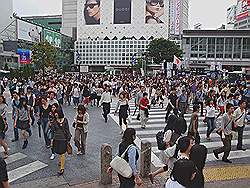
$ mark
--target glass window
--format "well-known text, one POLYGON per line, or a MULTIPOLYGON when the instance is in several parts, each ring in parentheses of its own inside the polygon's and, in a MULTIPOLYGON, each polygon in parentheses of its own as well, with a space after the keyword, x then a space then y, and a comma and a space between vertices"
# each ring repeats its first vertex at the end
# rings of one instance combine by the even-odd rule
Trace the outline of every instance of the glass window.
POLYGON ((208 38, 208 58, 214 58, 215 56, 215 38, 208 38))
POLYGON ((233 44, 233 38, 225 38, 225 58, 232 58, 232 54, 233 44))
POLYGON ((224 38, 217 38, 216 41, 216 58, 223 58, 224 50, 224 38))
POLYGON ((243 41, 243 45, 242 58, 250 58, 250 38, 244 38, 243 41))
POLYGON ((236 58, 241 58, 241 46, 242 38, 234 38, 234 52, 233 57, 236 58))

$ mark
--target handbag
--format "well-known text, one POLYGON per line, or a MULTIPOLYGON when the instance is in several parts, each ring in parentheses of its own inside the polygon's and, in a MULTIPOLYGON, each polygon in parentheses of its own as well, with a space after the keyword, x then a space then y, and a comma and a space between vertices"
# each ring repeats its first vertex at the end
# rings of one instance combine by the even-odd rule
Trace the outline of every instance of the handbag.
POLYGON ((126 153, 130 147, 134 145, 132 143, 131 145, 130 144, 121 156, 119 156, 119 155, 114 158, 111 162, 110 165, 117 173, 126 178, 130 178, 132 175, 132 169, 129 164, 124 158, 126 153))
POLYGON ((129 124, 132 123, 132 116, 130 115, 128 115, 128 122, 129 124))
POLYGON ((73 153, 73 149, 70 143, 68 143, 67 146, 67 150, 66 150, 69 155, 71 155, 73 153))

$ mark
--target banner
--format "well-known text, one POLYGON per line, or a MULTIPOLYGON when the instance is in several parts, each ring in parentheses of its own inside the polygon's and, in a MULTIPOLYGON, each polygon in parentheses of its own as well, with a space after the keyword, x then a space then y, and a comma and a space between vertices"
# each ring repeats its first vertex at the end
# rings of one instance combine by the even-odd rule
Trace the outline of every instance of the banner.
POLYGON ((19 56, 19 63, 22 64, 30 64, 31 62, 31 51, 28 49, 24 49, 18 48, 17 53, 19 56))
POLYGON ((169 33, 173 35, 175 32, 175 0, 170 0, 169 4, 170 2, 170 10, 169 8, 170 14, 169 12, 170 20, 170 24, 169 22, 170 28, 169 33))
POLYGON ((176 4, 174 5, 176 5, 175 10, 175 35, 179 35, 180 33, 180 26, 181 12, 181 0, 176 0, 176 4))
POLYGON ((17 20, 17 25, 18 39, 19 39, 32 42, 40 42, 40 38, 42 30, 42 28, 34 24, 29 23, 21 20, 17 20))
POLYGON ((145 23, 148 24, 161 24, 165 22, 163 22, 164 12, 164 6, 167 6, 164 4, 164 0, 148 0, 146 1, 145 14, 145 23))
POLYGON ((131 0, 114 0, 114 24, 131 24, 131 0))
POLYGON ((61 46, 62 39, 61 38, 61 34, 50 30, 45 29, 43 30, 43 34, 44 40, 45 40, 51 44, 52 46, 60 48, 61 46))
POLYGON ((100 23, 101 15, 100 0, 86 0, 85 4, 83 6, 83 14, 86 26, 87 25, 99 25, 100 23))

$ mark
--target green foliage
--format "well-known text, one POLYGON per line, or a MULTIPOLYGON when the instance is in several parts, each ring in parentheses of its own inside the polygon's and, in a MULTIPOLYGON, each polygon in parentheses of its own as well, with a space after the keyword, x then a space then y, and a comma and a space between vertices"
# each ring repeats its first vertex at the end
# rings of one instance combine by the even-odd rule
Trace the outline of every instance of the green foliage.
POLYGON ((39 69, 45 69, 45 67, 54 67, 56 63, 56 59, 57 49, 51 45, 46 41, 47 42, 42 42, 34 44, 31 48, 32 54, 32 62, 38 70, 39 69))
POLYGON ((159 64, 163 62, 164 60, 168 62, 173 62, 174 58, 174 55, 178 57, 182 57, 183 52, 178 45, 174 42, 167 39, 161 38, 157 39, 155 39, 151 41, 147 50, 147 55, 152 58, 153 58, 154 62, 154 63, 159 64))

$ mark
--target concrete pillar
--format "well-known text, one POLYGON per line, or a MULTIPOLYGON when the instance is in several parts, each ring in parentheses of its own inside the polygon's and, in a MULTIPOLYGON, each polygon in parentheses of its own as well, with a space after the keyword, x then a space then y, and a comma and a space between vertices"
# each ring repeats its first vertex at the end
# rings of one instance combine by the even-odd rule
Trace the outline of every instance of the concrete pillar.
POLYGON ((103 144, 101 147, 101 173, 100 184, 106 185, 111 184, 112 184, 112 173, 111 175, 107 173, 107 170, 109 166, 112 159, 112 147, 108 144, 103 144))
POLYGON ((151 171, 151 143, 147 141, 142 141, 141 143, 141 147, 140 164, 140 171, 141 175, 143 178, 148 176, 148 175, 151 171))

